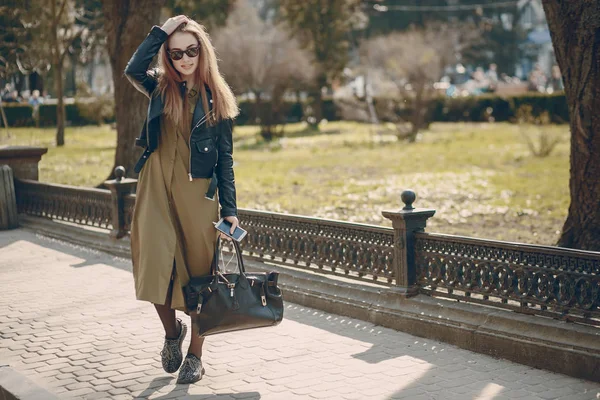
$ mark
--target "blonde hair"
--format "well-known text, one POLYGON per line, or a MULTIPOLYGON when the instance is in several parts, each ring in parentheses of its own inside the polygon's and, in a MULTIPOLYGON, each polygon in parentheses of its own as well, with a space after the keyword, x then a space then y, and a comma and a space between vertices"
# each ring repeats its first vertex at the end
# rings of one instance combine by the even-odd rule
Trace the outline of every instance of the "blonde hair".
MULTIPOLYGON (((213 125, 220 120, 237 117, 239 111, 235 96, 219 71, 216 54, 205 27, 192 19, 181 25, 172 33, 179 32, 190 33, 196 37, 200 50, 198 57, 198 64, 194 74, 194 80, 199 87, 205 113, 208 117, 209 124, 213 125), (209 116, 209 111, 205 84, 209 86, 212 96, 213 111, 209 116)), ((158 89, 164 100, 164 113, 172 120, 177 122, 182 130, 189 129, 190 121, 189 112, 184 112, 187 108, 187 96, 181 96, 179 83, 183 81, 180 75, 174 67, 168 53, 168 39, 160 49, 158 60, 159 75, 158 80, 158 89)))

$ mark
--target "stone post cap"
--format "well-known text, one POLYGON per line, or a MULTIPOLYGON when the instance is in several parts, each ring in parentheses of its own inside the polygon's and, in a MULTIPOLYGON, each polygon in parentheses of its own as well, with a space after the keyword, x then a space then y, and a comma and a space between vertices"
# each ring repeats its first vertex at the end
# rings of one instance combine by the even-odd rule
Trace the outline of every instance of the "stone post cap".
POLYGON ((103 183, 111 189, 114 187, 129 187, 138 182, 137 179, 128 178, 124 178, 126 172, 125 168, 121 166, 117 166, 114 171, 116 178, 112 180, 108 180, 103 183))
POLYGON ((391 220, 406 220, 427 219, 431 217, 435 214, 436 210, 423 208, 414 208, 413 204, 416 199, 416 195, 414 191, 407 189, 402 192, 401 199, 405 206, 400 210, 383 210, 381 215, 391 220))
POLYGON ((7 158, 23 158, 36 157, 41 158, 42 155, 48 153, 48 148, 44 147, 28 146, 2 145, 0 145, 0 158, 6 159, 7 158))

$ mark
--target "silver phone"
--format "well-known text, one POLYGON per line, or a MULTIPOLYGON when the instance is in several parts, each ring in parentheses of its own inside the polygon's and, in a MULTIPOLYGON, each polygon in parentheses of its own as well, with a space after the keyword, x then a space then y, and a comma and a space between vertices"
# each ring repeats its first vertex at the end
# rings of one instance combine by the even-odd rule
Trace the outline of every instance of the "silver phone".
POLYGON ((237 226, 233 234, 230 233, 231 227, 231 223, 226 220, 221 218, 218 222, 214 223, 216 229, 224 234, 229 237, 239 242, 241 242, 247 234, 247 231, 237 226))

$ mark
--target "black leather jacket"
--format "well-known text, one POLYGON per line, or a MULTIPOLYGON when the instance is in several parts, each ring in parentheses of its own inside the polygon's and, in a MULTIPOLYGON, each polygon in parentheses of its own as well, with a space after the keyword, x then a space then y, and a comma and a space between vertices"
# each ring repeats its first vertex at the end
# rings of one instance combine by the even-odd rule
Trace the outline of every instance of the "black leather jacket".
MULTIPOLYGON (((198 178, 211 178, 211 183, 205 197, 213 200, 217 187, 222 217, 237 216, 236 195, 233 166, 233 142, 232 137, 233 121, 229 119, 221 120, 214 126, 209 126, 206 122, 202 101, 198 101, 194 110, 190 143, 189 179, 198 178)), ((160 119, 163 113, 164 102, 157 90, 157 71, 149 69, 152 59, 158 52, 162 44, 167 40, 168 36, 160 27, 154 26, 146 38, 140 45, 126 66, 125 73, 130 82, 150 99, 147 116, 139 138, 136 138, 136 145, 144 147, 145 151, 136 164, 135 171, 139 172, 150 155, 158 147, 160 132, 160 119)), ((207 96, 212 110, 212 95, 207 85, 207 96)), ((183 96, 185 92, 185 81, 181 87, 183 96)))

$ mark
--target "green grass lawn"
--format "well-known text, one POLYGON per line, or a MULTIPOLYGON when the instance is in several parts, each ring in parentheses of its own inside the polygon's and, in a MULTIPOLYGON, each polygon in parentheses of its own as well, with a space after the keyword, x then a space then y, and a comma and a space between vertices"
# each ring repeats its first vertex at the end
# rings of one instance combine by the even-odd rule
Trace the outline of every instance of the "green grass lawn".
MULTIPOLYGON (((382 209, 397 209, 401 207, 400 194, 403 189, 411 188, 417 192, 416 206, 437 209, 436 215, 428 222, 428 231, 531 243, 552 244, 556 242, 569 205, 568 179, 569 175, 569 133, 567 125, 542 127, 547 132, 561 137, 562 141, 548 158, 537 158, 531 155, 520 130, 533 134, 539 129, 508 124, 444 123, 433 124, 415 144, 398 141, 385 128, 382 132, 369 125, 346 122, 335 122, 324 125, 319 133, 307 131, 301 123, 286 127, 286 137, 273 143, 264 143, 257 139, 258 127, 237 127, 234 134, 236 143, 234 155, 239 207, 284 212, 351 221, 390 225, 381 215, 382 209)), ((40 181, 95 187, 107 176, 113 160, 116 135, 108 126, 100 127, 68 128, 66 132, 66 146, 57 149, 54 145, 54 129, 12 128, 12 138, 3 140, 4 144, 42 145, 50 148, 40 164, 40 181)))

